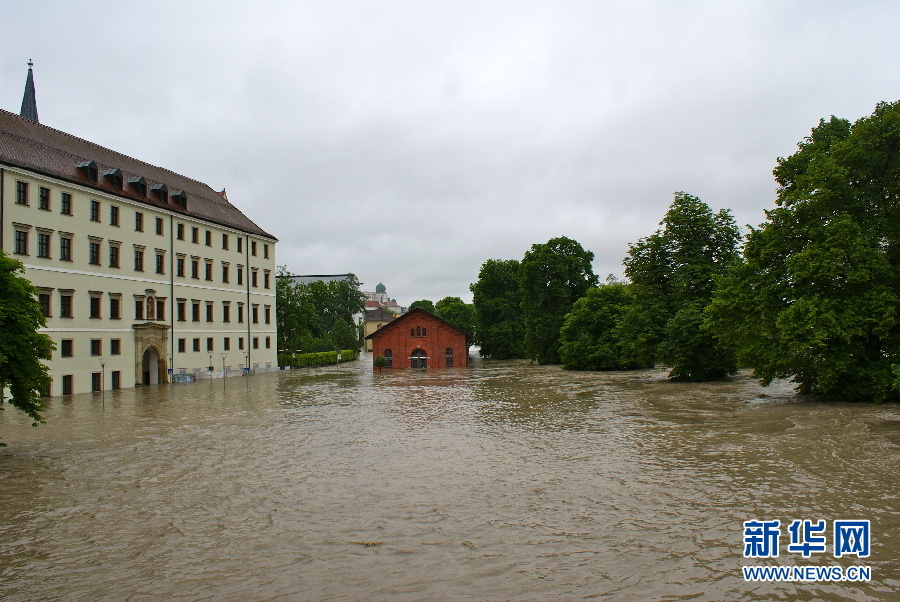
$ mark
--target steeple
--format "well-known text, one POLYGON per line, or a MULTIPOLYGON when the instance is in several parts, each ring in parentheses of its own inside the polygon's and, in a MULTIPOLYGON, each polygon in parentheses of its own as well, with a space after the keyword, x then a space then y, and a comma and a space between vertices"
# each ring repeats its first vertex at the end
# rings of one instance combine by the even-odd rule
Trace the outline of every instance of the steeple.
POLYGON ((21 109, 20 114, 21 116, 33 121, 39 123, 36 101, 34 81, 32 68, 34 63, 29 59, 28 66, 28 71, 21 109))

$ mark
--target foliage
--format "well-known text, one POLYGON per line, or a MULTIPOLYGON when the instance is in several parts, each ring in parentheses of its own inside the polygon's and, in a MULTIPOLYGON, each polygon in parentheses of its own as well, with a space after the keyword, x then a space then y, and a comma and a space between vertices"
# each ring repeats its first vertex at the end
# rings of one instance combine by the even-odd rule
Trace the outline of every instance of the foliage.
POLYGON ((467 304, 458 297, 449 296, 439 300, 435 306, 437 316, 445 320, 454 326, 462 330, 470 335, 474 334, 474 308, 471 304, 467 304))
POLYGON ((48 367, 40 360, 50 360, 55 347, 50 337, 36 330, 47 325, 36 297, 38 291, 23 275, 24 269, 21 263, 0 251, 0 391, 8 391, 10 404, 26 413, 33 421, 33 425, 45 422, 40 413, 46 408, 41 394, 49 387, 51 380, 48 374, 48 367))
POLYGON ((626 357, 619 337, 618 330, 621 317, 634 302, 628 285, 608 279, 609 284, 589 289, 584 297, 575 302, 570 312, 566 315, 560 335, 560 356, 565 369, 582 370, 622 370, 647 367, 651 367, 652 363, 641 364, 626 357))
POLYGON ((293 281, 284 267, 280 267, 276 281, 276 315, 279 337, 279 347, 284 350, 325 351, 340 348, 358 348, 360 337, 353 315, 363 311, 365 296, 360 292, 358 280, 353 275, 350 280, 320 281, 301 283, 293 281))
POLYGON ((776 378, 793 378, 802 393, 819 393, 847 400, 900 400, 896 376, 900 371, 900 137, 900 103, 880 103, 872 114, 853 123, 833 117, 821 120, 790 158, 779 158, 774 174, 780 187, 775 208, 767 212, 767 221, 749 233, 741 262, 732 268, 722 282, 708 311, 710 328, 739 349, 741 359, 754 368, 755 375, 767 384, 776 378))
POLYGON ((387 366, 387 360, 384 355, 379 355, 374 357, 373 363, 374 368, 383 368, 387 366))
POLYGON ((559 337, 564 318, 577 300, 596 284, 597 278, 593 273, 591 263, 595 254, 583 249, 579 243, 566 237, 557 237, 544 244, 534 244, 525 255, 520 265, 519 276, 521 291, 521 305, 525 328, 524 348, 529 358, 542 364, 560 364, 559 349, 559 337))
MULTIPOLYGON (((278 361, 280 366, 303 367, 330 365, 338 363, 337 354, 334 350, 321 352, 293 354, 279 354, 278 361)), ((359 353, 358 349, 345 349, 340 351, 341 354, 340 363, 351 361, 358 359, 359 353)))
POLYGON ((656 233, 631 245, 625 262, 625 273, 630 280, 635 302, 622 318, 619 334, 627 361, 640 365, 660 361, 672 367, 668 376, 674 380, 699 381, 725 378, 736 371, 737 363, 734 351, 704 327, 704 309, 710 302, 715 286, 715 279, 738 259, 739 232, 729 211, 723 209, 714 214, 704 202, 686 193, 678 192, 656 233))
POLYGON ((409 307, 409 310, 420 308, 432 314, 436 314, 437 311, 433 302, 426 299, 425 299, 412 302, 409 307))
POLYGON ((473 297, 473 326, 480 348, 480 355, 489 356, 495 359, 513 359, 525 357, 523 342, 524 338, 524 323, 521 307, 521 290, 519 278, 520 261, 514 260, 503 260, 489 259, 481 266, 478 281, 470 286, 473 297))

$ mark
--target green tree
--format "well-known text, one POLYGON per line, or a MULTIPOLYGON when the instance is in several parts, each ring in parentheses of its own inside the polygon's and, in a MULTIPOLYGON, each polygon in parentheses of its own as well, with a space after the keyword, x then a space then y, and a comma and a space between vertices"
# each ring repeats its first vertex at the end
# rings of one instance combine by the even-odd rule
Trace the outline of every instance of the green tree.
POLYGON ((560 330, 565 317, 574 303, 596 284, 597 278, 593 273, 591 263, 595 254, 583 249, 579 243, 566 237, 557 237, 544 244, 534 244, 525 255, 520 265, 519 275, 521 291, 521 305, 525 327, 524 347, 529 358, 542 364, 560 364, 559 349, 560 330))
POLYGON ((580 370, 624 370, 637 368, 652 367, 652 362, 641 364, 626 356, 619 335, 619 325, 622 317, 634 301, 629 289, 629 285, 613 281, 609 284, 589 289, 584 297, 575 302, 570 312, 566 315, 560 335, 560 356, 565 369, 580 370))
POLYGON ((626 274, 632 283, 631 288, 635 301, 622 320, 619 333, 627 360, 639 364, 660 361, 671 367, 669 377, 674 380, 695 381, 722 379, 735 372, 737 367, 736 356, 731 346, 724 343, 704 327, 705 318, 704 309, 709 303, 716 286, 715 282, 738 257, 739 232, 729 211, 723 209, 714 214, 706 204, 689 194, 678 192, 656 233, 630 246, 629 255, 624 261, 626 274))
POLYGON ((45 407, 41 394, 51 383, 47 366, 40 360, 50 360, 55 347, 50 337, 36 330, 46 325, 40 306, 36 299, 37 291, 23 275, 23 265, 0 250, 0 391, 8 391, 10 404, 26 413, 33 421, 33 425, 45 422, 41 414, 45 407))
POLYGON ((480 348, 480 355, 497 359, 516 359, 525 357, 523 344, 525 330, 521 307, 521 290, 519 278, 520 261, 514 260, 503 260, 489 259, 481 267, 477 282, 469 286, 473 296, 474 320, 474 329, 480 348))
POLYGON ((748 234, 741 263, 735 265, 723 280, 708 311, 711 329, 738 348, 742 359, 766 385, 776 378, 792 378, 803 393, 818 393, 846 400, 884 401, 900 399, 900 312, 900 124, 900 103, 880 103, 872 114, 853 123, 836 117, 820 121, 791 157, 779 158, 774 173, 779 186, 775 208, 767 212, 767 221, 748 234))
POLYGON ((437 311, 433 302, 427 299, 423 299, 412 302, 409 307, 410 310, 418 308, 422 309, 435 315, 437 311))
POLYGON ((285 268, 280 267, 276 283, 276 314, 279 336, 279 345, 282 349, 293 351, 317 352, 338 349, 357 349, 359 345, 359 332, 352 315, 362 311, 365 297, 359 290, 359 282, 353 275, 349 280, 319 281, 300 283, 293 281, 285 268))
POLYGON ((454 326, 472 335, 474 334, 474 309, 472 305, 464 302, 461 298, 453 296, 449 296, 442 299, 435 304, 436 315, 445 320, 454 326))

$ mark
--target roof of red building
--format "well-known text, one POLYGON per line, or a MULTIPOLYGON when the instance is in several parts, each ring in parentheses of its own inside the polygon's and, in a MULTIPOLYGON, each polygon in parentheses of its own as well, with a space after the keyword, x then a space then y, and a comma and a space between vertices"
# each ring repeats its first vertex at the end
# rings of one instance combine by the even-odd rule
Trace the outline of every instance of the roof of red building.
POLYGON ((225 196, 203 183, 125 155, 72 135, 0 109, 0 163, 29 170, 142 203, 276 240, 274 236, 264 231, 227 200, 225 196), (149 192, 162 186, 170 192, 183 191, 187 198, 186 209, 179 206, 170 197, 165 201, 149 192), (90 180, 77 166, 91 161, 96 163, 97 181, 90 180), (141 195, 126 183, 142 177, 146 183, 147 194, 141 195), (125 185, 118 189, 104 174, 121 169, 121 178, 125 185))
POLYGON ((463 335, 467 340, 471 337, 469 334, 445 320, 423 309, 417 307, 410 310, 406 313, 398 317, 373 333, 364 338, 368 339, 372 339, 400 327, 400 325, 421 314, 440 322, 463 335))

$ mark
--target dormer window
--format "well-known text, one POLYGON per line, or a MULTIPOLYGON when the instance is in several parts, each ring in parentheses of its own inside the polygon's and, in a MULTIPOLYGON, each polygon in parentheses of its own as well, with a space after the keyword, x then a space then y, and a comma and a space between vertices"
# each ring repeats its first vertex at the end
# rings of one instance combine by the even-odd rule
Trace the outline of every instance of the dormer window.
POLYGON ((128 179, 128 183, 137 194, 145 197, 147 193, 147 187, 145 179, 142 177, 128 179))
POLYGON ((120 169, 112 169, 107 171, 103 174, 105 179, 115 188, 121 190, 123 187, 123 177, 122 173, 120 169))
POLYGON ((186 193, 182 190, 176 190, 178 191, 173 191, 170 195, 171 200, 177 204, 181 208, 185 210, 187 209, 187 200, 186 193))
POLYGON ((77 169, 88 179, 96 183, 98 179, 98 171, 96 163, 94 160, 91 160, 76 164, 77 169))
POLYGON ((151 187, 151 192, 163 203, 168 203, 168 190, 166 184, 159 184, 151 187))

